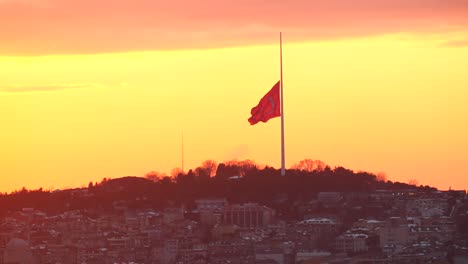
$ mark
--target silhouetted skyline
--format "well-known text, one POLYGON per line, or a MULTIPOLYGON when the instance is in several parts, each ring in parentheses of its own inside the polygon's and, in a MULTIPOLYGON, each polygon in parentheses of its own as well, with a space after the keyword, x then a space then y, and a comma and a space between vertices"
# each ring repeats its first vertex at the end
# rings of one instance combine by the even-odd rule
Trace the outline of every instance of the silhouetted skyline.
POLYGON ((252 108, 271 85, 279 79, 278 33, 283 31, 283 44, 285 112, 286 169, 304 158, 324 161, 332 166, 344 166, 356 171, 383 172, 393 181, 406 182, 411 179, 442 189, 466 189, 468 173, 468 125, 464 121, 468 115, 466 62, 468 58, 468 4, 463 1, 429 0, 361 0, 350 2, 333 0, 272 2, 258 1, 145 1, 0 0, 0 107, 2 130, 0 157, 0 191, 8 192, 22 187, 56 189, 79 186, 85 182, 128 175, 143 175, 152 169, 168 173, 180 164, 180 130, 185 130, 185 167, 193 168, 209 158, 217 161, 250 159, 276 167, 281 167, 279 135, 280 119, 252 127, 246 122, 252 108))

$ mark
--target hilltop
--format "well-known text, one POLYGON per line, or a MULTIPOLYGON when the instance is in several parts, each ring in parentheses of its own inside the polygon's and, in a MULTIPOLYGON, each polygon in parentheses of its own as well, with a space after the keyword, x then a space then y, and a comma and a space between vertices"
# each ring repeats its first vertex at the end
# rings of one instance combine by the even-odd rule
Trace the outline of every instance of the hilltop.
POLYGON ((181 206, 192 207, 196 199, 208 197, 222 197, 233 203, 255 202, 276 207, 279 200, 285 205, 313 199, 320 192, 363 193, 369 193, 379 189, 394 190, 406 190, 411 189, 430 192, 436 189, 428 186, 417 186, 404 183, 388 181, 380 179, 374 174, 366 172, 357 172, 341 167, 332 168, 319 162, 317 166, 304 167, 297 166, 293 169, 287 170, 286 176, 281 176, 279 170, 267 166, 262 169, 246 161, 228 164, 219 164, 216 168, 212 166, 199 167, 186 173, 179 173, 173 177, 149 174, 145 177, 129 176, 113 179, 104 179, 98 183, 90 182, 87 188, 79 188, 53 191, 24 189, 0 196, 0 214, 4 215, 9 212, 31 207, 48 212, 54 212, 66 210, 85 209, 111 210, 117 202, 122 201, 131 208, 153 208, 158 209, 170 206, 181 206))

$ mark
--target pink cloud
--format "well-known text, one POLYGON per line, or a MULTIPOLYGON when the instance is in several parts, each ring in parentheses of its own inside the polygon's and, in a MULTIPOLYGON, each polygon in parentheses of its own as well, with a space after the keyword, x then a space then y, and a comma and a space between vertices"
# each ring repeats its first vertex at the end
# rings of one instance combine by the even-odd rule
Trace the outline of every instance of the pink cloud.
POLYGON ((263 44, 276 42, 278 32, 283 30, 289 41, 297 41, 356 37, 401 32, 418 33, 456 31, 465 30, 468 25, 468 2, 463 0, 299 0, 286 1, 274 0, 176 0, 172 1, 160 0, 136 0, 132 1, 106 0, 40 0, 0 0, 0 55, 31 55, 118 52, 141 50, 210 48, 229 46, 263 44))

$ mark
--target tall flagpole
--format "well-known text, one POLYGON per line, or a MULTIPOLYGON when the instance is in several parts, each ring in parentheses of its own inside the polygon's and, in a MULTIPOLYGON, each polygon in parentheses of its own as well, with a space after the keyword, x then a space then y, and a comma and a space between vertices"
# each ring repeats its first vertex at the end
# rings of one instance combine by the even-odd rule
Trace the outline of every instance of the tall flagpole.
POLYGON ((182 140, 181 145, 181 168, 183 174, 184 172, 184 134, 182 129, 181 142, 182 140))
POLYGON ((282 52, 282 34, 280 31, 280 83, 281 103, 280 101, 281 109, 281 176, 285 176, 285 151, 284 132, 284 114, 283 85, 283 73, 282 52))

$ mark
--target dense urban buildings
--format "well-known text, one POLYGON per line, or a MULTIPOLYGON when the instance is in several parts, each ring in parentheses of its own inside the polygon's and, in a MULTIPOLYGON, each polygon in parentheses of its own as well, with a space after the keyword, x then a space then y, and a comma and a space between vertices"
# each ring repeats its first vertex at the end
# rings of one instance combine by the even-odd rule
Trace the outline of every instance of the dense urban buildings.
MULTIPOLYGON (((230 263, 277 263, 281 264, 310 263, 468 263, 467 225, 468 203, 465 191, 443 191, 416 188, 412 189, 341 192, 321 192, 311 193, 311 199, 298 199, 291 201, 287 194, 275 194, 276 199, 268 205, 253 202, 235 203, 224 197, 203 197, 186 204, 169 204, 154 209, 144 196, 129 199, 111 200, 111 208, 106 209, 83 205, 81 209, 63 210, 52 213, 29 207, 3 214, 0 224, 0 263, 156 263, 160 264, 209 263, 219 264, 230 263)), ((90 201, 97 193, 88 188, 60 191, 56 193, 68 192, 74 200, 90 201)), ((113 189, 107 189, 113 196, 117 192, 113 189)))

